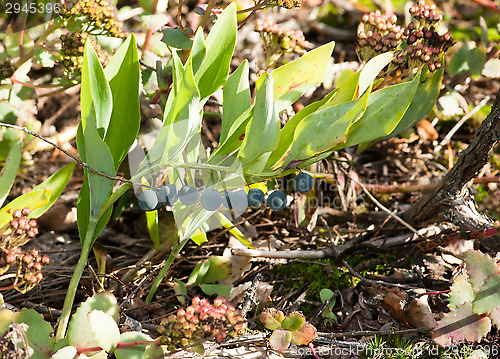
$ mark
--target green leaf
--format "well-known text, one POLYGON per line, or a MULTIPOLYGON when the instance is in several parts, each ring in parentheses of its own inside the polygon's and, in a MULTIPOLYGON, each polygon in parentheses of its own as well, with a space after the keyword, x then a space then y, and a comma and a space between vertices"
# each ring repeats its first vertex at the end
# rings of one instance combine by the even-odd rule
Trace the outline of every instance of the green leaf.
POLYGON ((476 47, 471 49, 467 55, 467 62, 469 66, 470 72, 474 79, 477 79, 481 74, 485 64, 486 60, 486 47, 476 47))
POLYGON ((369 95, 367 108, 361 118, 353 124, 348 131, 347 141, 345 143, 335 147, 335 149, 339 149, 374 140, 386 136, 393 131, 403 116, 414 96, 419 83, 420 73, 413 80, 408 82, 391 86, 374 92, 369 95))
MULTIPOLYGON (((49 358, 52 352, 52 348, 55 342, 54 338, 51 337, 52 331, 50 324, 43 319, 43 316, 32 309, 23 308, 16 316, 14 320, 17 324, 23 323, 27 325, 26 335, 27 343, 33 352, 29 359, 44 359, 49 358)), ((24 348, 24 341, 19 341, 20 348, 24 348)))
POLYGON ((47 204, 32 211, 29 218, 38 218, 48 210, 62 193, 72 175, 73 171, 75 167, 76 163, 70 163, 48 178, 43 182, 34 188, 32 191, 43 190, 49 190, 51 191, 49 200, 47 204))
POLYGON ((283 165, 284 168, 292 161, 302 161, 329 150, 340 144, 345 144, 348 137, 348 130, 351 125, 360 119, 365 111, 369 97, 367 92, 364 96, 359 99, 319 110, 307 116, 300 122, 295 131, 291 149, 283 165))
POLYGON ((415 125, 429 114, 436 102, 440 89, 444 71, 444 67, 441 67, 441 69, 432 74, 426 81, 420 84, 410 105, 399 123, 389 136, 392 137, 396 136, 405 130, 415 125))
POLYGON ((231 261, 229 258, 221 256, 214 256, 210 257, 195 267, 188 280, 188 285, 192 284, 196 284, 198 285, 208 283, 215 283, 225 278, 229 275, 231 267, 231 261))
POLYGON ((231 126, 228 133, 226 140, 217 148, 211 156, 210 164, 214 158, 222 158, 231 154, 235 152, 240 149, 244 138, 242 136, 245 132, 246 128, 248 124, 252 118, 254 110, 253 106, 249 108, 238 117, 231 126))
POLYGON ((247 109, 251 107, 251 95, 249 85, 249 70, 248 61, 245 59, 235 71, 231 75, 224 86, 223 93, 223 113, 220 138, 219 143, 224 143, 228 136, 230 128, 233 124, 247 109))
POLYGON ((99 345, 94 336, 89 325, 87 314, 96 309, 100 310, 110 316, 116 321, 119 315, 119 307, 115 297, 109 292, 101 292, 86 300, 76 311, 69 324, 67 334, 68 344, 80 348, 94 347, 99 345))
POLYGON ((6 159, 4 165, 0 174, 0 207, 2 206, 9 193, 12 186, 16 177, 17 171, 19 167, 21 158, 22 142, 20 139, 17 139, 10 148, 6 159))
POLYGON ((284 316, 283 312, 274 308, 265 308, 261 313, 259 317, 259 319, 267 329, 272 330, 273 330, 277 329, 281 327, 281 324, 285 317, 284 316))
POLYGON ((112 110, 108 128, 104 139, 110 151, 113 158, 115 168, 118 168, 120 164, 126 156, 138 133, 140 124, 140 114, 139 91, 140 76, 138 52, 134 34, 131 34, 117 51, 106 67, 105 74, 108 81, 112 96, 112 110))
POLYGON ((203 28, 199 27, 195 35, 191 53, 193 69, 193 73, 196 74, 202 63, 206 55, 206 46, 205 41, 203 35, 203 28))
POLYGON ((160 237, 159 238, 158 216, 158 212, 159 211, 156 210, 152 211, 147 211, 145 212, 148 232, 153 243, 155 247, 155 249, 159 251, 160 237))
POLYGON ((36 191, 32 191, 25 194, 16 198, 16 199, 9 203, 0 210, 0 228, 5 227, 12 219, 12 212, 16 209, 22 209, 27 207, 33 211, 40 207, 44 206, 49 202, 51 194, 51 190, 40 190, 36 191))
POLYGON ((243 162, 249 162, 259 156, 260 154, 274 150, 279 143, 280 121, 273 99, 273 78, 269 73, 264 73, 256 82, 256 92, 254 108, 254 114, 252 119, 247 125, 245 137, 240 149, 239 156, 243 162))
POLYGON ((483 286, 475 293, 475 297, 473 303, 473 307, 472 309, 474 313, 479 314, 488 313, 500 307, 500 273, 496 273, 496 274, 489 276, 485 281, 483 286))
POLYGON ((163 30, 164 35, 161 41, 169 46, 180 49, 187 50, 191 49, 193 42, 194 41, 179 28, 168 28, 168 27, 163 30))
MULTIPOLYGON (((335 292, 330 290, 331 289, 323 288, 320 292, 320 298, 323 303, 325 303, 335 296, 335 292)), ((335 306, 336 300, 334 299, 329 303, 328 308, 329 311, 333 310, 334 304, 335 306)))
POLYGON ((281 323, 281 328, 289 330, 293 332, 293 331, 297 330, 305 324, 306 320, 305 316, 301 313, 297 312, 293 312, 284 318, 284 319, 281 323))
POLYGON ((222 296, 225 297, 229 297, 231 290, 233 287, 231 285, 215 284, 200 284, 200 287, 205 294, 210 296, 215 294, 220 297, 222 296))
POLYGON ((466 269, 469 276, 469 281, 472 286, 472 288, 476 293, 482 287, 486 279, 490 276, 496 274, 499 270, 494 259, 493 259, 488 255, 476 250, 470 250, 466 252, 466 256, 465 260, 466 264, 466 269))
POLYGON ((156 345, 150 336, 139 332, 134 331, 132 332, 125 332, 120 335, 120 343, 136 342, 141 341, 152 341, 151 345, 143 345, 145 344, 130 346, 132 347, 117 348, 114 354, 117 359, 147 359, 160 358, 164 356, 163 351, 160 346, 156 345))
POLYGON ((457 307, 451 309, 449 313, 444 314, 443 319, 437 323, 437 325, 432 334, 432 339, 438 344, 442 346, 449 346, 464 340, 475 342, 479 342, 491 329, 491 321, 486 315, 479 315, 472 312, 472 303, 467 302, 457 307))
POLYGON ((359 78, 359 83, 358 96, 362 95, 366 89, 368 89, 376 77, 384 67, 388 65, 391 60, 393 56, 393 52, 387 52, 376 56, 368 61, 365 65, 361 71, 359 78))
POLYGON ((474 292, 471 285, 467 279, 466 275, 461 275, 456 277, 453 284, 450 288, 449 307, 457 307, 467 302, 472 302, 474 298, 474 292))
POLYGON ((118 326, 113 318, 109 315, 100 310, 94 309, 87 314, 87 318, 90 329, 93 334, 95 339, 100 347, 108 353, 114 352, 118 343, 120 339, 120 332, 118 326))
POLYGON ((13 312, 9 309, 3 308, 4 309, 0 309, 0 336, 4 337, 4 335, 7 331, 10 325, 14 319, 18 314, 13 312))
POLYGON ((335 46, 335 42, 331 42, 307 53, 298 59, 290 63, 280 67, 272 72, 272 76, 274 80, 274 98, 276 102, 276 111, 280 112, 295 102, 310 86, 323 81, 328 62, 335 46))
POLYGON ((225 82, 229 73, 231 59, 235 48, 237 27, 236 12, 236 3, 231 3, 222 13, 211 30, 206 40, 206 57, 195 75, 195 79, 199 89, 201 99, 205 99, 220 88, 225 82))
POLYGON ((84 128, 88 127, 86 122, 91 118, 95 119, 95 125, 100 137, 105 138, 111 116, 113 103, 111 90, 102 67, 89 39, 86 40, 84 56, 82 67, 82 81, 80 97, 81 99, 81 122, 84 128))

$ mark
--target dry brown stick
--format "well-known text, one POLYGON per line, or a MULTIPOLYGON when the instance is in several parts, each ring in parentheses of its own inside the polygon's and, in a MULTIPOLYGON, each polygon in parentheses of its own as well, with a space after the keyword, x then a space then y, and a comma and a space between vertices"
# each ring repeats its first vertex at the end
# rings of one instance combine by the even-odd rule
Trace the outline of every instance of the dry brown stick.
POLYGON ((458 155, 458 161, 435 188, 422 197, 403 213, 403 218, 407 221, 414 224, 431 220, 435 222, 442 221, 449 221, 464 229, 472 230, 491 227, 493 222, 490 218, 478 212, 474 201, 469 192, 468 184, 480 171, 489 160, 489 153, 500 138, 500 91, 499 91, 490 113, 482 123, 470 145, 458 155))

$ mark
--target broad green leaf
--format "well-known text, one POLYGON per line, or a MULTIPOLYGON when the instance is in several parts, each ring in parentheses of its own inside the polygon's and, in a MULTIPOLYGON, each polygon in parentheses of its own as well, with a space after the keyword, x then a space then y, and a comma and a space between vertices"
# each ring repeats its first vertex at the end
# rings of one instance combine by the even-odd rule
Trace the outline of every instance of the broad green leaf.
POLYGON ((210 163, 214 163, 212 159, 215 158, 219 158, 219 159, 232 154, 239 150, 243 141, 244 137, 243 135, 249 122, 252 118, 254 110, 253 105, 240 115, 232 124, 230 128, 225 141, 221 144, 219 146, 213 154, 212 154, 210 163))
POLYGON ((293 312, 284 318, 284 319, 281 323, 281 328, 283 329, 287 329, 291 331, 293 331, 298 330, 301 326, 305 324, 306 320, 305 316, 301 313, 297 312, 293 312))
POLYGON ((219 297, 229 297, 231 290, 233 287, 231 285, 217 284, 200 284, 200 289, 207 295, 216 295, 219 297))
POLYGON ((12 219, 12 212, 16 209, 22 209, 26 207, 32 210, 32 211, 45 205, 49 202, 51 194, 51 190, 40 190, 36 191, 32 191, 18 197, 9 203, 0 210, 0 228, 4 228, 12 219))
POLYGON ((226 82, 223 89, 223 113, 220 138, 219 143, 224 143, 228 136, 231 127, 241 114, 251 107, 251 95, 249 85, 249 70, 248 61, 245 59, 235 71, 231 75, 226 82))
POLYGON ((465 340, 475 342, 479 341, 491 330, 491 320, 485 315, 479 315, 472 312, 472 303, 466 302, 458 307, 450 309, 450 312, 445 314, 442 320, 437 323, 437 325, 432 334, 432 339, 438 344, 442 346, 448 346, 465 340))
POLYGON ((243 162, 249 162, 261 154, 275 149, 279 142, 280 122, 278 114, 274 105, 273 96, 273 78, 269 73, 264 73, 256 82, 256 92, 253 117, 247 126, 245 136, 239 152, 239 156, 243 162))
POLYGON ((34 188, 33 191, 42 190, 51 190, 50 198, 47 204, 32 211, 29 218, 38 218, 50 208, 63 191, 70 179, 76 164, 77 163, 70 163, 51 176, 43 182, 34 188))
POLYGON ((266 165, 266 169, 275 169, 280 166, 284 160, 285 154, 289 152, 292 145, 295 131, 300 122, 309 115, 319 110, 353 100, 355 98, 358 86, 358 81, 360 72, 357 72, 344 82, 340 88, 331 92, 321 100, 313 103, 305 107, 289 120, 281 130, 280 135, 279 143, 276 149, 269 157, 266 165))
POLYGON ((82 81, 80 94, 81 106, 81 120, 84 129, 87 127, 87 122, 89 118, 94 118, 96 129, 101 138, 105 138, 111 116, 113 102, 111 90, 100 62, 95 52, 89 39, 87 39, 85 46, 84 58, 82 66, 82 81))
POLYGON ((267 329, 272 330, 274 330, 280 328, 283 321, 285 317, 283 312, 274 308, 265 308, 261 313, 259 317, 259 319, 267 329))
POLYGON ((331 149, 340 144, 344 144, 348 137, 348 130, 351 125, 361 118, 367 106, 369 99, 368 91, 360 99, 325 108, 315 112, 309 115, 302 120, 297 127, 294 134, 294 138, 291 149, 282 166, 285 167, 292 161, 302 161, 331 149))
POLYGON ((477 79, 481 74, 485 64, 486 60, 486 47, 476 47, 471 49, 467 55, 467 62, 469 66, 470 72, 474 79, 477 79))
POLYGON ((93 309, 87 314, 87 318, 90 329, 94 336, 99 346, 108 353, 113 353, 120 339, 120 332, 117 324, 113 318, 102 311, 97 309, 93 309))
POLYGON ((231 261, 228 257, 218 256, 210 257, 195 267, 195 268, 191 274, 187 283, 189 285, 196 284, 215 283, 225 278, 229 275, 231 267, 231 261))
POLYGON ((120 164, 126 156, 138 133, 140 122, 139 86, 140 80, 139 60, 137 51, 137 47, 134 34, 131 34, 118 50, 110 61, 105 70, 106 77, 109 82, 110 89, 112 94, 112 112, 105 138, 104 139, 110 151, 114 161, 115 168, 118 168, 120 164))
POLYGON ((154 245, 156 250, 159 250, 159 246, 160 240, 159 236, 158 217, 158 212, 159 211, 156 210, 152 211, 146 211, 145 213, 146 217, 147 227, 150 237, 154 245))
POLYGON ((87 314, 93 310, 97 309, 102 311, 113 318, 116 321, 119 315, 119 307, 115 297, 109 292, 102 292, 96 294, 82 303, 73 316, 68 326, 67 336, 68 344, 79 348, 94 347, 99 345, 94 336, 89 325, 87 314))
POLYGON ((492 259, 488 254, 484 254, 477 250, 470 250, 467 251, 465 260, 466 264, 466 269, 469 276, 469 281, 472 286, 472 288, 476 293, 482 287, 486 279, 490 276, 496 274, 499 270, 494 259, 492 259))
POLYGON ((414 96, 419 83, 420 73, 413 80, 408 82, 391 86, 371 93, 368 98, 368 104, 364 113, 361 118, 351 125, 348 132, 347 141, 344 143, 335 147, 335 149, 339 149, 374 140, 386 136, 393 131, 403 116, 414 96))
POLYGON ((368 61, 365 65, 361 71, 359 78, 359 83, 358 96, 361 96, 364 92, 370 85, 378 75, 383 68, 388 65, 391 60, 393 56, 393 52, 387 52, 376 56, 368 61))
POLYGON ((134 331, 132 332, 125 332, 120 335, 120 343, 137 342, 151 341, 151 345, 145 345, 145 344, 122 348, 117 348, 114 354, 117 359, 147 359, 160 358, 164 356, 163 351, 160 346, 156 345, 150 336, 139 332, 134 331))
POLYGON ((199 87, 200 99, 205 99, 220 88, 226 81, 229 71, 231 59, 235 48, 237 27, 236 12, 236 4, 232 3, 226 7, 211 30, 206 40, 206 56, 195 76, 196 83, 199 87))
POLYGON ((193 45, 191 51, 192 62, 193 70, 193 74, 196 74, 202 63, 206 55, 206 48, 205 41, 203 35, 203 28, 199 27, 195 35, 193 45))
POLYGON ((16 177, 17 171, 19 167, 21 158, 22 142, 20 139, 17 139, 11 146, 1 172, 0 175, 0 205, 1 207, 8 195, 16 177))
POLYGON ((432 74, 427 80, 419 85, 414 98, 401 120, 389 136, 392 137, 396 136, 406 129, 415 125, 429 114, 436 102, 440 90, 442 78, 443 78, 444 67, 441 67, 441 69, 432 74))
POLYGON ((480 287, 478 291, 475 293, 475 297, 473 303, 473 312, 477 314, 481 314, 490 312, 500 307, 500 273, 497 272, 496 274, 490 276, 485 280, 484 285, 480 287))
MULTIPOLYGON (((26 53, 33 49, 34 43, 24 32, 18 31, 14 32, 10 24, 8 24, 3 37, 4 48, 6 52, 11 58, 15 58, 20 56, 20 48, 22 45, 22 50, 26 53)), ((18 3, 22 6, 24 3, 18 3)))
POLYGON ((193 42, 194 41, 179 28, 168 28, 168 27, 163 30, 164 35, 161 41, 169 46, 180 49, 187 50, 191 49, 193 42))
MULTIPOLYGON (((25 323, 28 327, 25 333, 28 346, 34 351, 30 358, 35 359, 45 359, 50 357, 55 340, 51 337, 52 331, 50 324, 43 319, 43 316, 32 309, 23 308, 16 316, 14 320, 17 324, 25 323)), ((20 348, 24 348, 24 341, 19 341, 20 348)))
POLYGON ((461 275, 454 279, 453 285, 450 287, 449 308, 457 307, 467 302, 472 302, 474 298, 474 292, 471 285, 468 280, 468 279, 465 275, 461 275))
POLYGON ((4 337, 3 336, 7 331, 10 325, 14 319, 18 314, 8 309, 4 308, 0 310, 0 336, 4 337))
POLYGON ((331 42, 307 53, 298 59, 290 63, 280 67, 272 72, 272 76, 274 80, 274 98, 276 102, 276 110, 280 112, 292 104, 312 85, 323 81, 328 62, 335 46, 335 42, 331 42))

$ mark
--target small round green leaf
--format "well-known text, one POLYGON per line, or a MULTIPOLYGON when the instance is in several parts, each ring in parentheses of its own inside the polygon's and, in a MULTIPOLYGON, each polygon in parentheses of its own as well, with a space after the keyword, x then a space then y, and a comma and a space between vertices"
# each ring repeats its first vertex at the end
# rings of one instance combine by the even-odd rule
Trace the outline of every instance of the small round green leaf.
POLYGON ((91 310, 87 315, 88 322, 91 330, 99 346, 104 350, 109 353, 114 351, 120 339, 120 334, 119 329, 115 321, 112 317, 100 310, 91 310))

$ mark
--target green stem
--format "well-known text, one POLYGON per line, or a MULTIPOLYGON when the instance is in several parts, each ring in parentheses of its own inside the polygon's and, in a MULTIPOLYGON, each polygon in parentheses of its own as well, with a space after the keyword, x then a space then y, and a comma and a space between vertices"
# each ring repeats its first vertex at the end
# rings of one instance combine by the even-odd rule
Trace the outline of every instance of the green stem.
POLYGON ((173 247, 169 257, 167 261, 155 279, 147 296, 145 303, 148 304, 150 303, 160 284, 176 258, 185 245, 189 240, 189 238, 184 239, 173 247))
POLYGON ((85 267, 86 266, 93 238, 98 221, 97 218, 90 218, 89 223, 79 259, 72 277, 69 284, 58 325, 56 336, 56 341, 57 341, 65 337, 66 331, 70 317, 74 300, 81 276, 85 267))
POLYGON ((209 19, 213 8, 216 2, 216 0, 209 0, 209 2, 200 22, 200 26, 204 29, 207 24, 209 19))

